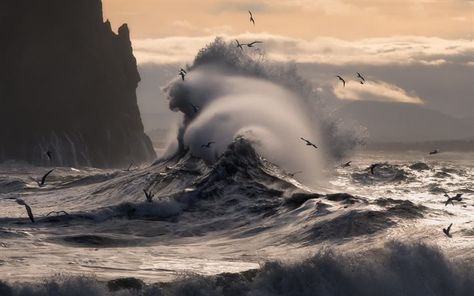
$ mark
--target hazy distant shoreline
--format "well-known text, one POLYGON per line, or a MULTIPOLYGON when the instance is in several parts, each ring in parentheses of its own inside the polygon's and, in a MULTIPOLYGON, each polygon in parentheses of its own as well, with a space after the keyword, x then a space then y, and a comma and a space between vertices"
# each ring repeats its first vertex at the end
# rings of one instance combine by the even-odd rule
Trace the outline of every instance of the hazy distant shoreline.
POLYGON ((433 141, 411 142, 370 142, 365 145, 364 150, 373 150, 396 151, 412 150, 419 151, 430 151, 436 149, 440 150, 442 152, 474 152, 474 139, 469 140, 443 140, 433 141))

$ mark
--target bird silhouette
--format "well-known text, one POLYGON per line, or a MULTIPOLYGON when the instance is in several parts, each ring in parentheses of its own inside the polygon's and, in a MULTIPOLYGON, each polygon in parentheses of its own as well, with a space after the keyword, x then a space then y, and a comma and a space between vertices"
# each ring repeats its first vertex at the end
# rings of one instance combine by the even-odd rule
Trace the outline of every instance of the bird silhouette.
POLYGON ((308 140, 302 137, 300 139, 304 141, 305 141, 307 146, 312 146, 317 149, 318 147, 314 144, 308 140))
POLYGON ((40 179, 42 180, 36 180, 37 183, 39 187, 43 187, 45 185, 46 179, 48 176, 50 174, 55 170, 53 169, 49 171, 40 179))
POLYGON ((264 43, 261 41, 254 41, 252 42, 247 44, 243 44, 250 48, 254 47, 255 44, 264 43))
POLYGON ((343 83, 343 87, 345 87, 346 82, 341 76, 337 75, 336 77, 343 83))
POLYGON ((216 142, 211 141, 206 144, 201 145, 201 148, 210 148, 211 145, 215 143, 216 142))
POLYGON ((364 82, 366 81, 364 77, 358 72, 357 73, 357 77, 361 79, 363 83, 364 82))
POLYGON ((242 50, 243 50, 243 46, 248 44, 241 44, 237 39, 235 40, 237 44, 237 47, 241 49, 242 50))
POLYGON ((30 220, 31 220, 32 223, 35 223, 35 220, 32 211, 31 207, 22 199, 18 198, 14 200, 20 205, 24 205, 30 220))
POLYGON ((297 174, 304 173, 301 171, 295 171, 297 172, 288 173, 288 176, 292 178, 297 174))
POLYGON ((151 203, 153 201, 153 197, 156 195, 151 193, 153 192, 151 191, 152 190, 148 191, 144 189, 143 190, 143 191, 145 194, 147 202, 151 203))
POLYGON ((439 152, 440 151, 436 149, 434 150, 429 152, 429 156, 430 155, 438 154, 439 152))
POLYGON ((250 10, 248 11, 250 15, 250 22, 252 22, 255 27, 255 20, 254 20, 252 12, 250 10))
POLYGON ((67 211, 62 210, 60 211, 53 211, 49 212, 46 216, 48 216, 48 218, 51 214, 60 215, 58 214, 63 214, 67 216, 69 216, 69 213, 65 212, 67 211))
POLYGON ((446 206, 450 203, 454 206, 453 200, 456 201, 461 202, 462 200, 462 194, 456 194, 456 196, 451 197, 446 193, 443 195, 448 198, 447 199, 445 203, 445 207, 446 206))
POLYGON ((194 111, 194 113, 198 113, 200 108, 200 107, 195 105, 191 103, 190 104, 192 107, 194 111))
POLYGON ((181 72, 181 70, 178 74, 178 76, 181 76, 183 82, 185 79, 186 73, 185 72, 181 72))
POLYGON ((130 171, 134 163, 132 162, 130 162, 129 167, 128 165, 127 169, 123 170, 126 171, 130 171))
POLYGON ((380 164, 372 164, 369 169, 370 169, 371 174, 374 175, 375 171, 374 173, 374 169, 380 164))
POLYGON ((443 228, 443 231, 447 237, 451 238, 453 236, 450 234, 450 230, 453 224, 452 222, 447 228, 443 228))
POLYGON ((51 160, 52 162, 52 152, 49 150, 44 153, 47 155, 47 156, 50 162, 51 160))
POLYGON ((343 168, 351 166, 351 162, 353 161, 349 161, 341 165, 342 169, 343 168))

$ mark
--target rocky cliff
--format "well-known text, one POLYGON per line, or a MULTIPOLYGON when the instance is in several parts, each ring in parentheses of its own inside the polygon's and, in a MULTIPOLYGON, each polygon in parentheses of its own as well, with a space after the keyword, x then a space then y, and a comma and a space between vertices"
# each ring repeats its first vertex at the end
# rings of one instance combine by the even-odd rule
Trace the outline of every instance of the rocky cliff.
POLYGON ((127 25, 120 26, 117 35, 112 31, 110 22, 103 20, 101 0, 1 0, 0 8, 0 163, 7 160, 21 160, 40 165, 50 164, 45 152, 49 150, 53 152, 53 165, 59 165, 109 167, 125 166, 131 162, 138 163, 154 160, 155 155, 151 142, 144 132, 137 104, 136 89, 140 79, 132 49, 127 25))

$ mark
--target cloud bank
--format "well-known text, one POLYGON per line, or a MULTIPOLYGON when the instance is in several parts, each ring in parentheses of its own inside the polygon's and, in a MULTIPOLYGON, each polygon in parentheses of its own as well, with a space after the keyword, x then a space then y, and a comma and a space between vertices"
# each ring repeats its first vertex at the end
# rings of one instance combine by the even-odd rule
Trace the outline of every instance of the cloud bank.
POLYGON ((339 84, 338 86, 334 87, 333 91, 336 97, 343 100, 366 101, 395 102, 417 104, 423 104, 423 100, 414 94, 407 94, 405 90, 395 85, 380 81, 372 81, 362 84, 352 81, 348 83, 347 82, 345 87, 339 84))
MULTIPOLYGON (((459 39, 450 40, 435 37, 401 36, 382 38, 373 38, 350 41, 326 37, 322 37, 311 40, 298 39, 264 33, 260 34, 247 33, 234 36, 222 34, 223 40, 230 41, 237 39, 243 42, 248 42, 261 39, 264 43, 261 47, 265 49, 267 59, 280 62, 294 61, 300 63, 313 63, 333 65, 361 64, 374 65, 386 65, 391 64, 402 65, 421 64, 419 65, 438 66, 444 64, 457 64, 469 66, 474 65, 474 44, 471 40, 459 39)), ((171 37, 155 39, 142 39, 134 40, 133 44, 136 57, 141 64, 148 63, 165 64, 190 62, 198 50, 213 41, 215 36, 204 36, 200 37, 171 37)))

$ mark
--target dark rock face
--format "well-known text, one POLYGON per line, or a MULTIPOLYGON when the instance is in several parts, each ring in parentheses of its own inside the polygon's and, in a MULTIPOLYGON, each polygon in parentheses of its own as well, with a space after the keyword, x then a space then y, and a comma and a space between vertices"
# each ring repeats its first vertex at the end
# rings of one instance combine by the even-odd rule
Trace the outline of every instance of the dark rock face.
POLYGON ((139 163, 153 160, 156 156, 149 138, 144 134, 136 97, 136 88, 140 79, 132 49, 127 25, 121 26, 116 35, 112 30, 110 23, 103 21, 101 0, 1 0, 0 5, 0 34, 2 41, 0 45, 0 162, 12 159, 43 165, 50 164, 45 152, 49 150, 53 152, 53 165, 62 165, 108 167, 128 166, 130 162, 139 163))

